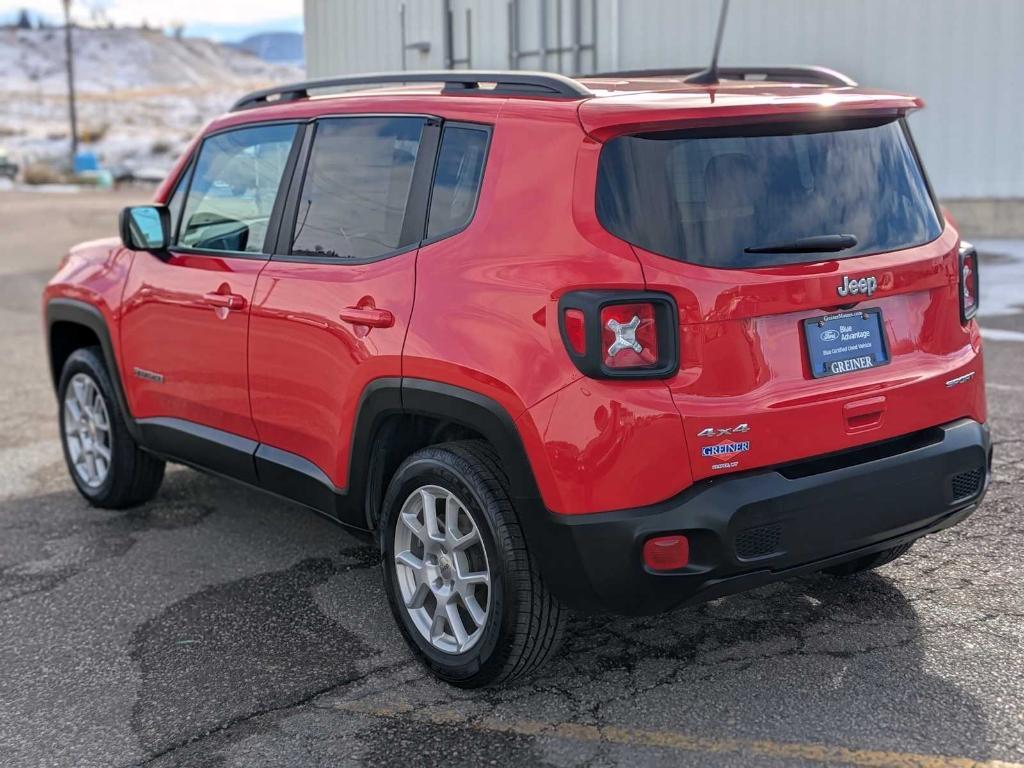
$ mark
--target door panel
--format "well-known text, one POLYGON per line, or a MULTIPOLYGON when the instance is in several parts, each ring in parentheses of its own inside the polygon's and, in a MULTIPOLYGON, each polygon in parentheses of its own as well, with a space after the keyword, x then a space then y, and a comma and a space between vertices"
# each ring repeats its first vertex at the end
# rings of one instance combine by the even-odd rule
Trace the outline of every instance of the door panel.
POLYGON ((317 264, 270 262, 258 279, 251 321, 250 345, 251 403, 261 442, 307 459, 326 474, 336 487, 346 487, 351 432, 359 399, 364 387, 376 378, 400 376, 402 348, 413 299, 416 252, 412 251, 386 260, 364 265, 317 264), (391 325, 362 325, 353 309, 366 314, 368 323, 373 323, 383 310, 391 314, 391 325), (349 322, 341 319, 342 313, 352 317, 349 322))
POLYGON ((438 129, 423 116, 351 116, 319 120, 297 167, 305 169, 303 178, 293 181, 275 255, 257 281, 249 339, 250 396, 255 424, 263 444, 309 461, 336 487, 346 487, 352 433, 359 399, 368 383, 378 378, 400 376, 402 350, 414 295, 417 245, 423 236, 425 209, 438 129))
POLYGON ((128 400, 135 418, 176 417, 256 440, 248 399, 246 344, 251 300, 259 271, 267 264, 265 260, 190 254, 173 254, 164 259, 142 252, 136 254, 127 284, 121 326, 122 357, 125 362, 128 400))
POLYGON ((162 253, 137 252, 127 281, 121 327, 122 354, 128 381, 125 389, 135 418, 165 417, 182 419, 254 440, 258 438, 249 407, 247 345, 250 308, 258 275, 266 264, 283 200, 278 189, 294 163, 296 124, 279 123, 244 127, 207 136, 189 170, 179 181, 168 208, 181 214, 170 251, 162 253))

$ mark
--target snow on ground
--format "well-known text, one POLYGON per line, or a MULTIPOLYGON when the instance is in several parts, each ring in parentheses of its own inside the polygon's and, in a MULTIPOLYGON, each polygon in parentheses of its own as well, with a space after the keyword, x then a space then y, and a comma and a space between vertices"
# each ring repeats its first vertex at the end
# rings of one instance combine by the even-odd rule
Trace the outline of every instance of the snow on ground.
MULTIPOLYGON (((204 39, 177 39, 158 32, 136 29, 74 29, 75 63, 80 135, 86 139, 82 149, 95 151, 105 165, 167 168, 195 132, 209 119, 226 110, 243 92, 278 82, 301 79, 302 71, 294 67, 268 63, 248 53, 204 39)), ((22 163, 63 158, 69 149, 63 29, 21 30, 0 28, 0 146, 22 163)))

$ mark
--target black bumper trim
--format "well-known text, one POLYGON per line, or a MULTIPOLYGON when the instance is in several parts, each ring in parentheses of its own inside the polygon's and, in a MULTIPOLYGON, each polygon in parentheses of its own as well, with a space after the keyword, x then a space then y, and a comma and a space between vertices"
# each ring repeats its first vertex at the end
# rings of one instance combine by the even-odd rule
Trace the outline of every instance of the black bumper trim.
POLYGON ((967 418, 935 428, 935 439, 905 451, 819 473, 786 478, 778 469, 759 470, 703 481, 664 503, 638 509, 572 516, 551 513, 534 500, 518 499, 519 505, 536 507, 522 514, 530 549, 549 588, 564 602, 575 609, 639 615, 657 613, 685 603, 700 602, 845 562, 914 540, 957 523, 974 511, 986 492, 990 474, 991 442, 988 427, 967 418), (682 532, 690 539, 691 563, 677 572, 657 573, 645 569, 641 555, 642 543, 653 535, 682 532), (983 476, 977 491, 969 496, 955 496, 953 477, 981 468, 983 476), (768 533, 748 539, 737 553, 737 535, 763 528, 768 533), (758 544, 768 551, 755 553, 758 544))

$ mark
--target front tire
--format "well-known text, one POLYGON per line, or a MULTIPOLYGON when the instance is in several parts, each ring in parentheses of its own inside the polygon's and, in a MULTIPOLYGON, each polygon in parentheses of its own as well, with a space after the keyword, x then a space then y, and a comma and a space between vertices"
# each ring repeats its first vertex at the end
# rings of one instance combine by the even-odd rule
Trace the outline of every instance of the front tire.
POLYGON ((81 495, 93 506, 111 509, 127 508, 150 500, 157 492, 164 476, 165 462, 141 450, 129 433, 115 395, 111 380, 97 347, 76 349, 69 357, 63 368, 58 388, 60 430, 64 456, 71 477, 81 495))
POLYGON ((417 657, 439 678, 457 686, 471 688, 504 683, 539 668, 557 651, 565 630, 567 611, 546 589, 531 558, 508 491, 508 481, 494 452, 484 442, 464 441, 429 447, 412 454, 397 470, 385 495, 380 530, 385 585, 391 609, 406 641, 417 657))

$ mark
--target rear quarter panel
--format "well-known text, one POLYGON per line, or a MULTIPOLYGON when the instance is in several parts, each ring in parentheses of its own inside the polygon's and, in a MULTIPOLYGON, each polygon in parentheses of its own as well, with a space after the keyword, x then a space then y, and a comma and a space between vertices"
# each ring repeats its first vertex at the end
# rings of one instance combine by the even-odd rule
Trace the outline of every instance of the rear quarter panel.
POLYGON ((574 180, 578 158, 593 154, 599 146, 584 136, 572 105, 510 100, 495 124, 476 215, 469 227, 458 235, 421 247, 417 259, 416 298, 403 355, 404 376, 445 382, 479 392, 498 402, 516 421, 546 507, 560 513, 592 512, 637 505, 665 498, 687 473, 680 420, 663 381, 626 384, 585 380, 567 356, 559 331, 557 305, 564 292, 589 288, 643 289, 643 274, 630 246, 605 234, 593 217, 593 200, 580 199, 574 180), (672 454, 673 473, 664 473, 665 463, 649 460, 658 451, 672 454))

